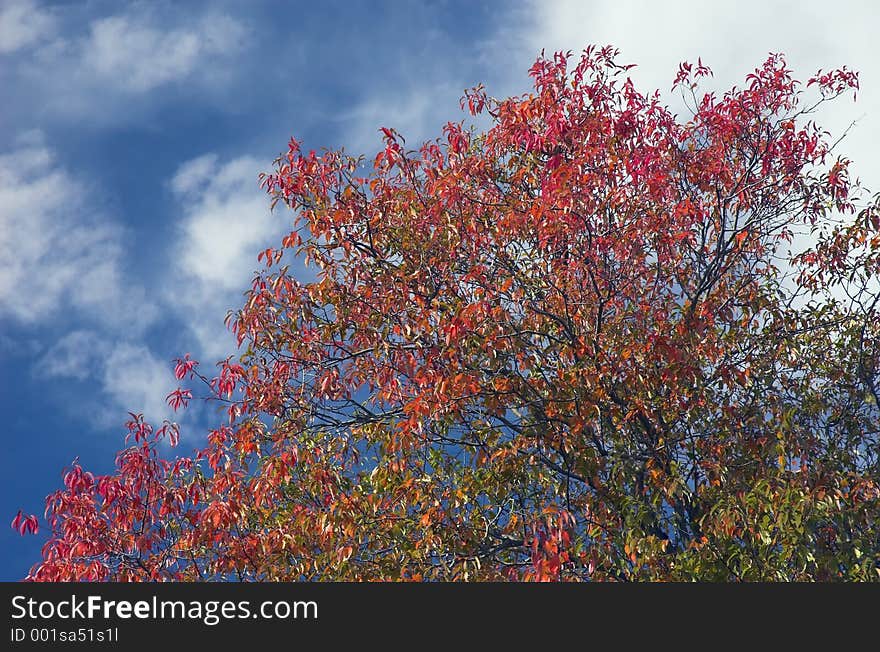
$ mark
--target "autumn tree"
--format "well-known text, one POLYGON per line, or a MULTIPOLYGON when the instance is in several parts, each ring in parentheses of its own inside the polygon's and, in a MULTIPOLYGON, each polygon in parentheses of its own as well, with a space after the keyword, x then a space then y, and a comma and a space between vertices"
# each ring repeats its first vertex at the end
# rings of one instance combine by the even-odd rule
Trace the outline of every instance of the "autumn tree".
MULTIPOLYGON (((831 137, 810 120, 818 106, 857 89, 857 75, 843 68, 798 83, 777 54, 722 97, 698 89, 709 68, 682 64, 674 83, 688 109, 683 117, 636 89, 614 50, 589 48, 575 62, 569 53, 539 58, 530 71, 535 90, 520 97, 495 100, 478 87, 466 93, 461 106, 491 122, 487 131, 449 122, 441 137, 411 150, 393 129, 383 129, 384 146, 370 165, 341 151, 303 152, 295 139, 262 183, 293 225, 279 246, 260 253, 265 265, 230 324, 244 352, 209 379, 188 356, 177 362, 177 378, 193 382, 168 396, 174 407, 183 407, 202 384, 227 405, 228 420, 192 458, 165 459, 158 441, 177 432, 173 423, 155 430, 136 414, 128 424, 132 445, 119 454, 116 474, 96 478, 75 464, 46 504, 50 535, 31 579, 454 580, 877 580, 880 567, 878 446, 880 211, 848 175, 848 161, 834 155, 831 137), (317 271, 314 281, 299 280, 287 265, 301 260, 317 271), (787 250, 806 237, 810 245, 794 256, 787 250)), ((22 515, 16 523, 23 530, 37 526, 22 515)))

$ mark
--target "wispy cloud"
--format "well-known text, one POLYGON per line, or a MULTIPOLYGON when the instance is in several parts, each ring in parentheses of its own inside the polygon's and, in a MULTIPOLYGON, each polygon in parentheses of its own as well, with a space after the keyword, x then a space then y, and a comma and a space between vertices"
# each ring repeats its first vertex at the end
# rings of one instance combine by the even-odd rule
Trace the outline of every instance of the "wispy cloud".
POLYGON ((227 16, 209 15, 201 18, 191 26, 164 30, 159 24, 151 24, 149 17, 122 15, 100 19, 91 23, 89 36, 78 43, 82 71, 94 76, 95 80, 130 93, 144 93, 162 85, 211 76, 218 59, 227 59, 242 47, 245 30, 240 24, 227 16))
POLYGON ((5 12, 11 17, 0 23, 0 48, 5 43, 10 52, 30 44, 25 56, 10 57, 7 69, 19 90, 17 102, 40 107, 40 114, 71 119, 115 122, 143 115, 145 110, 172 97, 202 98, 233 80, 237 72, 236 59, 247 48, 250 32, 243 22, 227 14, 213 11, 185 11, 171 5, 135 4, 116 14, 92 17, 71 8, 57 10, 58 21, 29 1, 5 12), (62 24, 55 31, 49 29, 55 24, 62 24))
POLYGON ((95 208, 103 203, 99 191, 61 166, 37 133, 31 133, 13 151, 0 155, 0 320, 42 334, 42 345, 34 349, 32 340, 11 342, 7 348, 13 353, 29 346, 28 359, 35 360, 31 371, 39 378, 54 378, 90 384, 91 389, 83 410, 72 409, 99 426, 117 425, 127 410, 142 411, 159 421, 171 414, 163 399, 174 385, 169 362, 161 362, 139 341, 160 315, 161 306, 149 299, 144 287, 125 273, 125 261, 132 244, 127 234, 117 221, 95 208))
POLYGON ((155 423, 175 417, 164 399, 176 385, 169 361, 160 360, 144 343, 121 340, 112 334, 95 330, 79 329, 64 335, 37 360, 33 368, 36 378, 86 383, 91 390, 72 410, 96 426, 117 428, 128 412, 143 413, 148 421, 155 423))
POLYGON ((103 370, 102 360, 106 359, 108 346, 105 338, 100 336, 97 332, 89 330, 76 330, 62 336, 41 358, 35 366, 34 370, 37 375, 52 378, 74 379, 82 381, 101 374, 103 370))
POLYGON ((120 226, 94 209, 95 202, 86 185, 54 160, 53 152, 43 145, 32 143, 0 155, 0 305, 0 317, 8 317, 22 323, 35 323, 53 317, 63 310, 72 311, 87 321, 134 332, 141 331, 152 323, 157 314, 156 306, 146 299, 143 288, 125 280, 121 264, 125 255, 125 234, 120 226))
POLYGON ((0 7, 0 53, 11 53, 35 44, 52 34, 55 26, 55 21, 50 13, 39 7, 31 0, 6 0, 3 7, 0 7))
POLYGON ((188 327, 194 351, 209 364, 236 352, 235 342, 223 324, 226 311, 241 306, 242 294, 259 265, 255 256, 260 249, 277 243, 285 228, 284 217, 269 212, 267 196, 258 186, 258 174, 265 166, 252 156, 223 161, 212 153, 182 164, 168 184, 181 218, 174 239, 167 243, 171 275, 146 280, 165 288, 151 297, 140 283, 126 274, 124 262, 135 244, 120 223, 94 207, 106 203, 99 190, 61 166, 36 132, 0 158, 0 320, 37 328, 46 335, 32 371, 39 377, 76 381, 100 390, 79 413, 100 426, 114 425, 128 411, 141 411, 154 422, 172 416, 164 398, 176 385, 169 360, 160 359, 147 341, 148 329, 158 321, 179 320, 188 327))

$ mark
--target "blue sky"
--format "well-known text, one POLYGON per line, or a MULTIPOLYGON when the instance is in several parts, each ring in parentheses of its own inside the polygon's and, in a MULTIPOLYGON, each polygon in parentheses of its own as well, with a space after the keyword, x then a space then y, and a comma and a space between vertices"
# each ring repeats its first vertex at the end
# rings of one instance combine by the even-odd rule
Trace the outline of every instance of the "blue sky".
MULTIPOLYGON (((856 119, 858 123, 842 146, 867 188, 880 191, 880 75, 874 30, 880 22, 880 9, 872 2, 578 2, 425 1, 419 2, 219 2, 134 2, 1 0, 0 11, 0 404, 5 452, 0 463, 0 516, 10 521, 19 508, 42 515, 43 497, 60 485, 62 469, 76 457, 92 471, 107 472, 121 443, 127 411, 142 412, 155 423, 171 415, 163 399, 175 387, 170 360, 188 351, 207 364, 235 352, 222 323, 227 310, 237 307, 255 269, 257 252, 276 243, 290 218, 283 210, 272 214, 256 180, 295 135, 308 148, 344 146, 350 152, 372 154, 380 147, 379 126, 395 127, 412 143, 436 136, 446 121, 462 119, 457 102, 463 90, 482 81, 496 97, 528 90, 526 71, 540 49, 581 49, 589 43, 617 45, 624 59, 640 65, 631 74, 642 88, 667 90, 681 60, 701 58, 714 69, 717 89, 739 82, 772 51, 785 53, 798 75, 845 64, 862 72, 859 103, 840 102, 818 118, 836 133, 856 119)), ((0 580, 19 579, 38 558, 43 536, 22 538, 5 525, 0 530, 0 580)), ((198 406, 181 417, 184 452, 200 444, 215 414, 198 406)))

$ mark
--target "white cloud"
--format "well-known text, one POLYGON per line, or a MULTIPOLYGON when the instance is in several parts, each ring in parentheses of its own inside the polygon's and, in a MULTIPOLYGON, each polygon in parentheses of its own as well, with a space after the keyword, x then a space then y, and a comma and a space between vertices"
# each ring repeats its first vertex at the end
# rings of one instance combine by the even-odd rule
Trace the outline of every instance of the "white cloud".
POLYGON ((213 11, 183 11, 166 4, 135 3, 115 14, 89 18, 84 8, 64 7, 55 10, 62 28, 33 39, 27 56, 10 58, 9 75, 19 91, 11 106, 24 115, 73 119, 101 124, 137 121, 155 107, 173 98, 199 99, 217 98, 235 77, 239 68, 237 60, 248 45, 249 32, 244 23, 225 14, 213 11))
POLYGON ((182 226, 183 245, 178 262, 187 275, 219 291, 245 288, 257 266, 256 255, 261 244, 269 244, 268 237, 280 233, 278 216, 270 214, 266 194, 259 188, 257 176, 264 166, 256 158, 242 157, 220 165, 215 155, 209 154, 182 165, 170 184, 182 203, 186 218, 182 226))
POLYGON ((39 377, 51 379, 72 380, 89 383, 89 395, 70 408, 81 417, 103 427, 117 427, 127 412, 143 413, 148 421, 155 424, 165 419, 173 419, 175 415, 166 401, 167 394, 178 385, 169 362, 160 361, 144 344, 114 338, 111 334, 94 330, 75 330, 60 338, 35 364, 34 373, 39 377))
POLYGON ((5 5, 0 10, 0 53, 10 53, 35 44, 44 39, 52 33, 55 21, 49 13, 37 7, 32 0, 6 0, 5 5))
POLYGON ((171 190, 182 199, 194 198, 198 199, 203 193, 204 186, 209 183, 218 159, 216 154, 210 153, 190 160, 180 165, 170 183, 171 190))
MULTIPOLYGON (((143 413, 147 421, 160 424, 163 419, 173 419, 173 412, 166 402, 165 397, 177 384, 169 364, 158 360, 145 346, 123 342, 115 345, 103 362, 102 386, 105 393, 111 397, 120 410, 143 413)), ((106 415, 111 422, 118 423, 117 415, 106 415)))
POLYGON ((255 158, 244 156, 222 163, 215 154, 206 154, 181 165, 169 184, 178 202, 182 216, 178 233, 179 237, 173 251, 175 276, 170 280, 167 290, 168 301, 181 313, 183 321, 189 325, 201 350, 199 355, 206 356, 213 362, 234 353, 234 342, 223 323, 228 309, 238 309, 242 303, 242 294, 249 286, 254 273, 260 266, 256 258, 257 252, 269 246, 276 246, 285 227, 284 218, 270 212, 268 199, 258 185, 258 173, 266 167, 255 158))
POLYGON ((216 64, 212 59, 229 55, 241 47, 244 30, 238 23, 225 16, 206 16, 190 27, 167 30, 158 25, 152 25, 139 16, 117 15, 91 22, 89 36, 80 43, 83 68, 104 83, 128 92, 139 93, 149 91, 161 85, 184 80, 211 70, 216 64))
POLYGON ((89 208, 89 201, 94 199, 82 183, 54 161, 52 152, 44 146, 35 143, 32 134, 28 140, 32 143, 0 156, 0 301, 0 317, 8 317, 24 324, 40 322, 57 315, 63 310, 74 310, 81 318, 113 328, 140 331, 156 318, 156 307, 145 298, 143 288, 125 281, 122 271, 124 252, 124 232, 118 225, 89 208))

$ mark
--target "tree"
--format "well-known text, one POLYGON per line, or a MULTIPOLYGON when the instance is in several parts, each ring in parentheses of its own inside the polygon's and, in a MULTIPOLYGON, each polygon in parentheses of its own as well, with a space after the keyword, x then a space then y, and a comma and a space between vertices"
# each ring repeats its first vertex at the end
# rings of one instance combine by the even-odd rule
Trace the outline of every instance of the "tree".
MULTIPOLYGON (((192 458, 163 459, 158 442, 177 426, 154 430, 137 414, 127 425, 134 444, 119 454, 116 474, 96 478, 75 464, 46 504, 50 536, 31 579, 685 580, 877 580, 880 569, 878 430, 880 211, 848 177, 848 160, 833 156, 829 135, 808 119, 818 106, 858 87, 856 75, 845 68, 815 75, 803 90, 777 54, 721 98, 698 90, 708 67, 683 63, 674 82, 691 111, 683 120, 634 86, 612 48, 588 48, 572 66, 570 53, 536 60, 531 94, 496 101, 479 87, 467 92, 461 106, 492 121, 486 132, 449 122, 441 138, 409 151, 398 132, 383 128, 384 146, 370 168, 341 151, 304 153, 295 139, 262 182, 274 200, 293 210, 293 228, 278 248, 267 249, 244 306, 228 322, 245 353, 222 363, 215 379, 202 376, 189 356, 177 362, 177 378, 204 382, 212 398, 225 401, 229 419, 192 458), (314 282, 297 280, 286 265, 294 254, 318 269, 314 282), (797 256, 784 253, 791 239, 809 231, 812 247, 797 256)), ((180 388, 168 397, 174 407, 185 407, 193 390, 180 388)))

